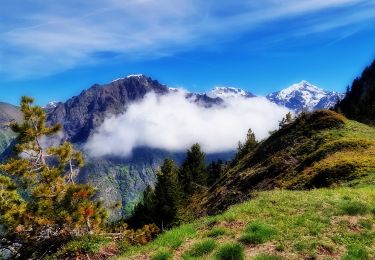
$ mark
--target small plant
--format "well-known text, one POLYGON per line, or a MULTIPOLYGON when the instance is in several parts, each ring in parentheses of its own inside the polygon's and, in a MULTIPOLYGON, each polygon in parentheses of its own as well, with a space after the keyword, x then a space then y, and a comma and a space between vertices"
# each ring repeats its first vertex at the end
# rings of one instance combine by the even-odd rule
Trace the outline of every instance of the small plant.
POLYGON ((77 256, 83 254, 94 254, 98 252, 105 245, 109 243, 110 243, 110 239, 101 237, 97 235, 88 235, 79 238, 68 243, 61 248, 57 253, 53 255, 53 259, 55 256, 56 258, 63 257, 72 257, 77 256))
POLYGON ((216 242, 214 240, 210 239, 199 242, 193 245, 191 249, 185 253, 185 258, 192 257, 200 257, 208 254, 212 252, 216 246, 216 242))
POLYGON ((152 260, 166 260, 171 259, 171 253, 166 251, 161 251, 157 253, 152 257, 152 260))
POLYGON ((280 252, 281 252, 285 251, 285 247, 284 244, 280 243, 277 244, 275 249, 280 252))
POLYGON ((245 232, 246 233, 241 236, 240 241, 245 244, 261 244, 265 242, 271 238, 275 233, 274 229, 273 229, 267 225, 257 222, 253 222, 246 228, 245 232))
POLYGON ((215 255, 215 259, 220 260, 243 260, 245 256, 244 255, 244 250, 242 246, 240 244, 236 243, 227 243, 220 247, 215 255))
POLYGON ((357 245, 349 247, 349 248, 342 260, 364 260, 369 259, 369 256, 367 250, 360 246, 357 245))
POLYGON ((255 256, 254 260, 281 260, 282 258, 278 256, 267 254, 263 254, 255 256))
POLYGON ((365 228, 363 229, 371 230, 373 225, 374 224, 370 221, 366 220, 361 219, 363 220, 359 220, 358 225, 359 223, 360 227, 365 228))
POLYGON ((361 202, 357 201, 346 201, 342 203, 340 207, 342 214, 354 216, 355 215, 363 215, 369 212, 369 207, 365 204, 361 202))
POLYGON ((213 238, 224 235, 225 233, 226 235, 226 231, 225 229, 220 227, 215 227, 217 228, 213 228, 208 234, 208 236, 213 238))

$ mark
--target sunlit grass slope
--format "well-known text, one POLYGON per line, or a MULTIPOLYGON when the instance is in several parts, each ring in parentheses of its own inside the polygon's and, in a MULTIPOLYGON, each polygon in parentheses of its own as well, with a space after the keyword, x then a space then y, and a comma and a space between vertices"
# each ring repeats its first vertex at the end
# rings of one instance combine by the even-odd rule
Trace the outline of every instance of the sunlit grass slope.
POLYGON ((261 192, 252 200, 232 207, 220 215, 198 219, 190 224, 186 224, 161 234, 156 240, 145 246, 127 248, 124 254, 118 259, 265 259, 375 259, 375 190, 373 186, 358 188, 317 189, 309 191, 294 191, 278 190, 261 192))

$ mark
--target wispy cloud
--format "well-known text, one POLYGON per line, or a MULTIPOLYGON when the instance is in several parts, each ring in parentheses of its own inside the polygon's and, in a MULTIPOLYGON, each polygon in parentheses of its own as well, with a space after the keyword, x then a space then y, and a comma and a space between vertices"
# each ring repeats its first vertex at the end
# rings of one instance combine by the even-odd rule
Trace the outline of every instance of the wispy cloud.
POLYGON ((140 58, 138 59, 153 58, 162 55, 172 55, 177 52, 211 44, 219 44, 231 38, 256 29, 259 26, 270 23, 277 27, 277 22, 283 19, 295 19, 300 25, 295 27, 295 32, 282 32, 288 37, 296 37, 301 30, 305 34, 321 32, 355 24, 375 18, 375 13, 369 10, 374 7, 371 0, 297 0, 227 1, 221 0, 211 1, 189 0, 130 0, 126 1, 116 0, 106 0, 49 2, 40 0, 24 1, 4 0, 0 12, 2 19, 0 26, 0 74, 16 77, 41 76, 63 71, 75 67, 100 62, 96 54, 106 52, 116 53, 126 59, 140 58), (333 15, 326 19, 312 19, 306 22, 303 15, 332 10, 341 10, 349 7, 356 14, 349 17, 333 15), (361 15, 365 10, 367 15, 361 15))

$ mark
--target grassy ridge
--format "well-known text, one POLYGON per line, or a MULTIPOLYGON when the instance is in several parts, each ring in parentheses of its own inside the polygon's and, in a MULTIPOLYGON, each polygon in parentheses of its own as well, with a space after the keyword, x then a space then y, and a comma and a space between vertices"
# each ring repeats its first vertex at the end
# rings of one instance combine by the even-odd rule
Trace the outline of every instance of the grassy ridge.
POLYGON ((207 194, 203 196, 201 206, 197 211, 201 212, 206 208, 208 214, 220 213, 229 206, 245 200, 252 197, 253 191, 270 190, 275 188, 290 189, 306 189, 337 186, 357 186, 371 184, 375 184, 375 128, 347 119, 333 111, 317 111, 317 112, 300 116, 295 122, 285 126, 260 144, 254 152, 248 154, 228 171, 224 177, 209 190, 207 194))
POLYGON ((232 207, 221 215, 203 218, 189 224, 183 225, 160 235, 156 240, 145 246, 128 248, 125 253, 118 259, 225 259, 226 254, 238 255, 237 259, 242 259, 241 255, 245 255, 246 259, 344 259, 375 259, 375 190, 373 186, 358 188, 319 189, 308 191, 295 191, 277 190, 259 193, 255 199, 232 207))

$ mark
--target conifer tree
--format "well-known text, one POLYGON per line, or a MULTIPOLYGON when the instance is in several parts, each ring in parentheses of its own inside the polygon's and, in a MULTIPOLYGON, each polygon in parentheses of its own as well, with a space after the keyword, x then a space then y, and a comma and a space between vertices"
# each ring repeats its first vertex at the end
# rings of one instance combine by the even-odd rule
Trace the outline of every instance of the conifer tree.
POLYGON ((253 129, 249 129, 247 133, 246 139, 244 143, 239 142, 237 152, 232 164, 239 161, 241 159, 247 154, 254 150, 258 144, 255 135, 252 130, 253 129))
POLYGON ((9 230, 15 229, 22 221, 22 217, 25 211, 26 206, 25 202, 21 197, 17 191, 17 188, 15 184, 12 179, 6 176, 0 176, 0 223, 1 229, 9 230))
POLYGON ((134 211, 133 217, 130 220, 130 224, 136 227, 140 227, 144 225, 154 223, 162 229, 172 224, 175 220, 177 210, 181 203, 181 190, 178 177, 178 168, 174 161, 170 159, 165 159, 157 175, 157 182, 154 190, 149 186, 143 194, 142 202, 137 205, 134 211))
POLYGON ((187 152, 186 158, 182 165, 180 172, 180 179, 183 190, 186 195, 191 195, 198 191, 200 191, 206 187, 207 183, 208 177, 205 164, 205 154, 201 150, 200 145, 197 143, 192 146, 187 152))
POLYGON ((218 161, 213 161, 207 166, 208 182, 207 181, 208 186, 212 186, 222 175, 225 169, 225 165, 222 160, 216 160, 218 161))
POLYGON ((65 141, 61 145, 49 147, 46 145, 48 138, 54 135, 61 129, 60 125, 46 126, 46 112, 40 107, 33 105, 33 99, 24 96, 21 101, 21 110, 24 116, 23 123, 12 123, 11 127, 14 132, 18 134, 15 147, 17 155, 1 166, 0 169, 9 175, 19 179, 23 185, 17 188, 24 190, 26 207, 19 225, 14 231, 19 232, 26 231, 30 234, 37 236, 48 231, 46 236, 66 234, 74 235, 92 232, 101 225, 106 217, 106 213, 99 203, 94 201, 95 190, 87 185, 74 184, 74 176, 84 164, 82 154, 74 150, 72 145, 65 141))
POLYGON ((178 177, 178 168, 174 161, 170 159, 165 159, 163 165, 162 165, 158 174, 158 181, 155 188, 155 193, 157 213, 157 220, 156 224, 162 228, 162 229, 170 224, 175 220, 177 209, 181 202, 181 190, 178 177))

